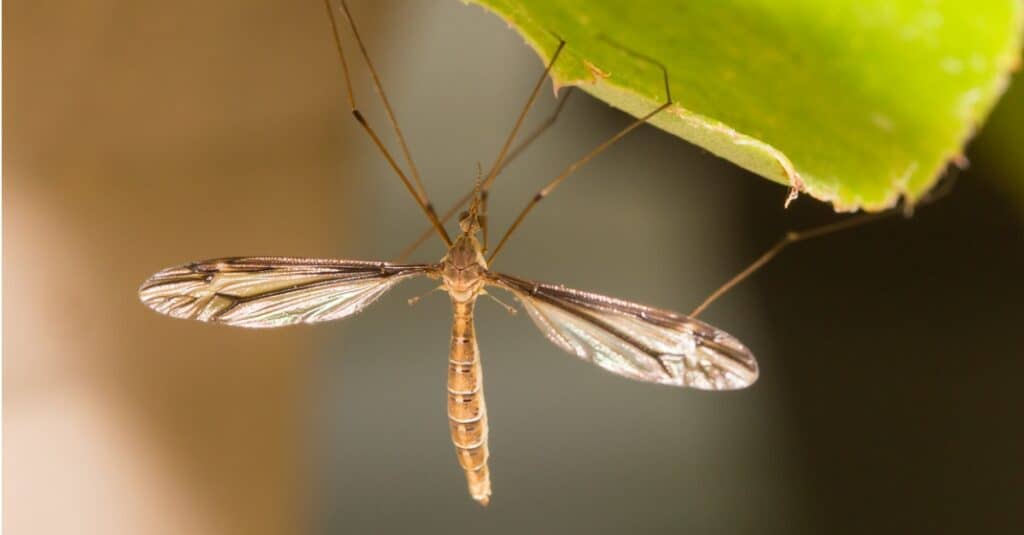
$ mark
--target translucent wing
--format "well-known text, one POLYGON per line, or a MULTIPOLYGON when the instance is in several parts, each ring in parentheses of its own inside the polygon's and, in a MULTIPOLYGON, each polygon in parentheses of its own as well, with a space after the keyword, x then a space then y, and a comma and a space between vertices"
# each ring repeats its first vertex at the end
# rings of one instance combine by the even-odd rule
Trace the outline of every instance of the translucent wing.
POLYGON ((397 265, 381 262, 371 262, 274 257, 239 257, 202 261, 162 270, 145 281, 138 291, 142 302, 158 312, 179 318, 254 328, 265 328, 338 319, 357 313, 399 282, 416 275, 432 273, 436 267, 429 265, 397 265))
POLYGON ((490 283, 511 291, 521 303, 533 321, 550 340, 564 350, 614 373, 636 380, 708 390, 731 390, 747 387, 757 379, 758 369, 753 354, 734 337, 707 324, 676 313, 597 294, 529 281, 507 275, 490 273, 490 283))

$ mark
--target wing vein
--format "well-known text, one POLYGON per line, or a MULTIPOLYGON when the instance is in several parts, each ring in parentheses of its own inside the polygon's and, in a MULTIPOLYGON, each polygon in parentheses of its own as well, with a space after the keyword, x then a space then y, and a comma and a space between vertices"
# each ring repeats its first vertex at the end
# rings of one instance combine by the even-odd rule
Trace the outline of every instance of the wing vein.
POLYGON ((614 373, 633 379, 670 385, 712 390, 726 390, 747 387, 756 380, 758 373, 755 359, 748 349, 732 336, 703 322, 680 314, 594 293, 580 291, 556 285, 544 284, 497 273, 490 273, 488 282, 512 293, 520 302, 536 325, 553 343, 582 359, 614 373))
POLYGON ((427 264, 404 265, 376 262, 275 257, 234 257, 192 263, 162 270, 145 281, 139 289, 140 298, 146 305, 161 313, 176 317, 246 327, 260 328, 339 319, 359 312, 401 281, 417 275, 435 276, 438 266, 427 264))

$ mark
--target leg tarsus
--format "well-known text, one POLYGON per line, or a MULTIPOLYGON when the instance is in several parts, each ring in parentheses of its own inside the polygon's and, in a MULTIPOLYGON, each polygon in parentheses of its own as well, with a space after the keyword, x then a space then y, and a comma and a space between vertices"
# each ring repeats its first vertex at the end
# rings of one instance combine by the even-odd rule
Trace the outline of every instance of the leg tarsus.
POLYGON ((891 210, 886 212, 870 214, 863 214, 840 221, 799 231, 789 231, 775 244, 748 266, 714 291, 688 315, 694 318, 700 314, 711 304, 741 282, 746 279, 773 259, 787 247, 793 244, 805 241, 862 225, 894 215, 900 212, 891 210))

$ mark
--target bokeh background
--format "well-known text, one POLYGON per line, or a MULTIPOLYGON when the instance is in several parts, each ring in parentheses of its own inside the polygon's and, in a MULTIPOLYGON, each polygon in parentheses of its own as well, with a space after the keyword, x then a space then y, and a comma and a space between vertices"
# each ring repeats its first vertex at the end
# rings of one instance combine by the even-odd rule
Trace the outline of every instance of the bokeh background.
MULTIPOLYGON (((706 312, 705 318, 738 336, 758 354, 763 377, 746 392, 712 395, 633 383, 585 365, 548 344, 527 319, 482 301, 478 322, 487 385, 495 495, 486 511, 470 501, 448 437, 443 396, 451 307, 439 293, 410 308, 404 300, 431 289, 427 281, 404 284, 359 317, 333 324, 256 332, 178 321, 153 314, 137 302, 136 287, 161 267, 207 257, 266 254, 391 259, 424 227, 414 204, 349 116, 326 18, 320 1, 129 2, 118 0, 67 0, 63 2, 6 2, 4 43, 4 528, 7 533, 332 533, 476 531, 488 533, 701 533, 1020 532, 1024 527, 1023 331, 1020 305, 1024 300, 1024 210, 1019 185, 1024 183, 1024 91, 1017 83, 967 152, 972 166, 960 173, 953 195, 916 213, 794 248, 706 312)), ((686 311, 788 230, 835 220, 829 209, 805 198, 783 211, 784 189, 646 126, 579 172, 530 216, 499 261, 500 270, 686 311)), ((471 186, 477 162, 490 163, 542 66, 499 19, 453 0, 351 1, 434 202, 444 207, 471 186)), ((544 139, 506 170, 492 195, 492 223, 500 229, 549 177, 628 122, 628 118, 579 92, 544 139)), ((383 131, 385 125, 364 70, 354 83, 368 117, 383 131)), ((546 90, 531 119, 537 123, 556 103, 546 90)), ((416 258, 433 261, 443 253, 435 239, 416 258)))

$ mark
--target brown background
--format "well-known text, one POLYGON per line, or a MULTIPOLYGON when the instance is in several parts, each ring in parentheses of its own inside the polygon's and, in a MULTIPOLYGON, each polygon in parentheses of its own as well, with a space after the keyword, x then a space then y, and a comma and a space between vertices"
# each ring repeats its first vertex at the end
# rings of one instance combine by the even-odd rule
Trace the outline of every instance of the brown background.
MULTIPOLYGON (((1009 199, 1000 185, 1024 180, 1019 144, 1024 97, 1017 87, 967 154, 973 162, 951 197, 904 222, 897 219, 795 249, 709 310, 706 318, 742 338, 759 355, 763 377, 753 389, 730 395, 708 395, 632 383, 583 365, 549 345, 526 320, 482 303, 479 325, 491 415, 495 499, 485 512, 469 501, 446 434, 443 390, 449 309, 439 294, 409 310, 403 300, 431 288, 426 282, 404 285, 359 318, 332 325, 254 332, 175 321, 152 314, 138 303, 134 289, 150 272, 186 260, 243 253, 390 259, 421 229, 421 215, 348 116, 323 9, 319 2, 128 2, 122 1, 6 2, 4 46, 4 355, 4 527, 10 533, 256 533, 481 530, 488 532, 706 532, 1021 531, 1024 490, 1021 304, 1024 300, 1024 205, 1009 199)), ((644 128, 586 168, 532 215, 501 258, 499 269, 685 311, 788 229, 834 219, 809 199, 781 211, 783 190, 651 128, 644 128)), ((432 195, 443 206, 470 187, 477 161, 490 162, 541 66, 500 20, 455 1, 353 2, 353 6, 432 195)), ((492 198, 493 221, 500 229, 541 183, 628 121, 602 104, 577 94, 553 131, 504 175, 492 198)), ((365 76, 354 84, 372 122, 385 126, 365 76)), ((431 241, 418 258, 435 259, 443 252, 431 241)), ((554 105, 546 91, 533 121, 554 105)))

